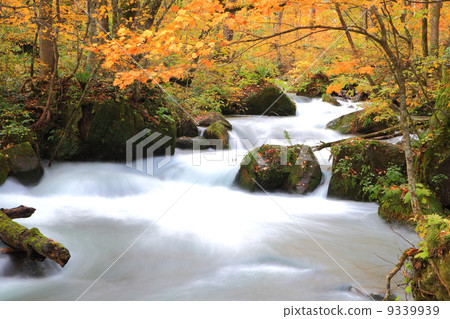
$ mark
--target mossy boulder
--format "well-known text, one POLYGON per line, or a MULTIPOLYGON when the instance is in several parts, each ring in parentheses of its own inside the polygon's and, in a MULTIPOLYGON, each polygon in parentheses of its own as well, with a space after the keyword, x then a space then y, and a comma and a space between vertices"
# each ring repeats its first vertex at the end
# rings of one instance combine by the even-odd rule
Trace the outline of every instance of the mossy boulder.
POLYGON ((447 287, 450 287, 450 255, 448 251, 440 257, 435 257, 424 260, 418 258, 413 261, 414 269, 414 276, 412 282, 412 291, 415 301, 449 301, 450 297, 449 292, 442 282, 443 281, 447 287))
MULTIPOLYGON (((220 140, 221 148, 225 149, 229 148, 229 136, 227 128, 224 125, 222 121, 218 121, 213 123, 209 126, 208 127, 204 133, 204 137, 209 140, 220 140)), ((211 144, 212 147, 215 144, 211 144)))
POLYGON ((126 141, 147 128, 151 130, 151 133, 158 132, 163 135, 159 138, 154 140, 147 145, 149 147, 157 142, 163 136, 167 136, 171 138, 155 151, 153 155, 162 155, 168 146, 174 154, 176 138, 176 127, 175 122, 167 122, 161 121, 157 123, 146 121, 140 109, 135 108, 125 101, 117 101, 109 99, 92 106, 92 117, 85 137, 86 147, 81 156, 84 160, 95 160, 124 161, 126 156, 126 141))
POLYGON ((243 101, 243 105, 246 110, 246 114, 253 115, 262 115, 291 116, 296 114, 296 104, 285 94, 278 87, 274 86, 267 86, 258 91, 253 93, 243 101))
POLYGON ((317 159, 309 146, 301 145, 288 146, 270 145, 264 145, 255 149, 248 153, 241 164, 236 180, 238 186, 249 191, 261 190, 260 187, 267 191, 282 190, 290 193, 303 194, 313 191, 320 184, 322 173, 317 159))
POLYGON ((229 130, 233 129, 232 128, 232 125, 227 121, 223 115, 217 112, 212 111, 205 114, 200 115, 195 118, 199 126, 204 127, 208 127, 212 124, 218 122, 219 122, 225 127, 229 130))
POLYGON ((368 200, 369 196, 363 190, 363 185, 368 184, 375 185, 377 181, 377 177, 385 173, 390 166, 397 165, 402 173, 406 175, 406 166, 404 152, 400 147, 387 143, 371 140, 365 140, 354 138, 334 146, 330 149, 333 157, 332 173, 327 196, 362 201, 368 200))
POLYGON ((10 175, 15 177, 21 182, 25 184, 30 184, 37 183, 43 175, 44 171, 39 157, 29 142, 15 145, 1 151, 5 157, 6 157, 10 171, 10 175))
POLYGON ((177 132, 177 137, 195 137, 199 135, 198 129, 196 124, 192 118, 186 115, 182 115, 184 116, 176 122, 177 132))
POLYGON ((338 100, 329 94, 323 94, 322 97, 322 101, 328 103, 329 103, 335 106, 341 106, 341 103, 337 101, 338 100))
POLYGON ((7 159, 1 152, 0 155, 0 185, 2 185, 6 180, 10 170, 9 167, 7 160, 7 159))
MULTIPOLYGON (((407 183, 401 185, 392 187, 388 190, 386 190, 384 195, 380 198, 378 212, 379 216, 388 221, 410 221, 410 218, 414 216, 412 210, 410 202, 404 198, 409 195, 407 194, 408 187, 407 183)), ((435 194, 429 190, 425 190, 418 184, 417 191, 417 195, 419 199, 421 210, 424 215, 433 214, 440 214, 444 211, 441 202, 437 199, 435 194)))
POLYGON ((212 146, 210 145, 209 141, 205 137, 197 136, 195 137, 181 137, 177 138, 176 143, 176 147, 182 149, 188 149, 193 150, 195 145, 197 149, 206 149, 212 146))
POLYGON ((359 111, 353 112, 339 117, 329 122, 326 126, 327 130, 328 129, 336 130, 342 134, 358 134, 356 133, 366 134, 379 131, 393 126, 398 124, 398 119, 394 116, 390 116, 377 121, 376 117, 376 113, 366 113, 364 109, 359 111))
POLYGON ((326 91, 327 87, 329 86, 331 82, 329 78, 324 73, 319 72, 319 73, 312 75, 310 79, 304 82, 297 88, 296 95, 310 97, 319 97, 323 95, 326 91))

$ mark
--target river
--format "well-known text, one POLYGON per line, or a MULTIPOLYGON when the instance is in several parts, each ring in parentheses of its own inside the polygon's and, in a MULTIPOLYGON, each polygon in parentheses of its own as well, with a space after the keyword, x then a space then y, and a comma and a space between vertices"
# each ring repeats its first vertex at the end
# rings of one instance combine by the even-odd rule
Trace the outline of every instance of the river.
MULTIPOLYGON (((268 195, 263 192, 247 193, 232 185, 241 160, 246 151, 245 146, 266 143, 288 144, 283 131, 288 131, 290 139, 310 145, 340 139, 342 135, 324 128, 327 122, 354 109, 351 103, 336 107, 315 99, 292 97, 297 104, 297 116, 280 118, 251 116, 237 116, 228 118, 233 126, 230 136, 232 140, 230 151, 216 152, 208 149, 195 158, 189 151, 178 150, 168 163, 153 176, 139 172, 122 164, 110 163, 54 163, 37 186, 24 187, 10 177, 0 189, 1 207, 13 207, 23 204, 37 209, 32 218, 17 220, 26 227, 37 227, 47 236, 61 242, 70 250, 72 257, 63 270, 53 261, 37 262, 24 260, 11 255, 0 254, 0 300, 370 300, 366 293, 378 293, 384 290, 385 278, 404 249, 410 246, 402 237, 416 244, 417 240, 414 232, 402 226, 390 225, 377 216, 377 204, 326 198, 330 170, 329 151, 316 152, 325 176, 317 191, 305 196, 276 193, 268 195)), ((393 290, 402 296, 402 288, 393 290)))

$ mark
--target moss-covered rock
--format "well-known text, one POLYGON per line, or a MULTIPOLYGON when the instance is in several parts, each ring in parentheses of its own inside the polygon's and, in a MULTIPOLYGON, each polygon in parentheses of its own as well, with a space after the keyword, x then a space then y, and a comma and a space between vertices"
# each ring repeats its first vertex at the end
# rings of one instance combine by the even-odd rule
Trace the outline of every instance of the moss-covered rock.
POLYGON ((450 255, 448 251, 445 254, 439 257, 435 257, 424 260, 418 258, 413 261, 414 268, 414 276, 412 282, 412 291, 415 301, 450 301, 450 295, 446 287, 442 284, 442 280, 448 288, 450 285, 450 255))
POLYGON ((243 101, 243 105, 246 109, 246 114, 253 115, 259 115, 263 114, 266 115, 287 116, 296 115, 296 106, 294 102, 276 86, 266 86, 259 91, 255 92, 243 101))
MULTIPOLYGON (((126 156, 126 141, 146 128, 150 129, 152 133, 158 132, 165 136, 171 137, 169 141, 165 143, 156 150, 152 155, 157 155, 164 154, 164 150, 168 147, 174 152, 176 139, 176 126, 174 122, 165 122, 161 121, 158 123, 146 122, 144 117, 140 111, 125 101, 117 101, 110 99, 94 105, 92 109, 93 116, 87 133, 85 139, 86 147, 81 156, 84 160, 103 160, 124 161, 126 156)), ((159 137, 147 145, 152 145, 161 139, 159 137)))
POLYGON ((406 164, 403 150, 399 147, 391 144, 377 141, 354 138, 334 146, 331 149, 333 158, 332 175, 329 186, 328 192, 328 196, 347 199, 363 201, 368 200, 368 195, 363 190, 363 185, 366 184, 376 185, 378 175, 385 173, 390 166, 394 165, 398 166, 404 175, 406 172, 406 164))
POLYGON ((322 101, 328 103, 329 103, 335 106, 341 106, 341 103, 338 102, 336 98, 333 97, 329 94, 323 94, 322 97, 322 101))
POLYGON ((313 191, 320 183, 322 175, 321 169, 316 157, 309 146, 301 145, 296 145, 287 147, 276 145, 265 145, 256 148, 247 154, 240 166, 236 181, 239 187, 251 191, 260 190, 259 184, 265 190, 269 191, 278 190, 283 190, 290 193, 302 194, 313 191))
POLYGON ((300 96, 313 97, 318 97, 322 96, 322 94, 326 93, 327 88, 331 82, 328 77, 328 76, 320 72, 319 73, 312 75, 310 79, 302 83, 297 89, 296 94, 300 96))
MULTIPOLYGON (((408 193, 408 184, 402 184, 404 185, 395 186, 386 191, 385 193, 379 201, 379 205, 378 212, 379 216, 388 221, 409 221, 413 214, 410 202, 406 200, 405 203, 405 197, 408 193)), ((421 210, 424 215, 433 214, 440 214, 444 211, 441 202, 437 199, 435 194, 428 190, 424 191, 418 184, 418 188, 417 195, 419 199, 421 210)))
POLYGON ((379 131, 393 126, 398 124, 398 120, 395 116, 388 117, 378 121, 375 120, 376 113, 371 113, 367 114, 363 109, 359 111, 353 112, 339 117, 334 120, 330 121, 326 126, 327 130, 328 129, 336 130, 342 134, 353 134, 360 133, 365 134, 379 131))
POLYGON ((193 119, 187 116, 187 115, 185 116, 184 116, 176 122, 177 132, 177 137, 195 137, 199 135, 198 129, 196 124, 193 119))
POLYGON ((10 175, 16 177, 20 181, 25 184, 30 184, 37 183, 42 176, 44 171, 39 157, 29 142, 15 145, 1 151, 7 159, 9 168, 10 168, 10 175))
POLYGON ((0 185, 2 185, 6 180, 10 170, 9 167, 6 157, 1 153, 0 154, 0 185))
POLYGON ((208 140, 204 137, 198 136, 194 137, 181 137, 177 138, 176 143, 176 147, 182 149, 194 149, 194 145, 197 145, 195 149, 206 149, 210 147, 211 147, 208 140))
POLYGON ((227 121, 223 115, 217 112, 212 111, 207 113, 199 115, 195 118, 199 126, 203 127, 207 127, 216 122, 219 122, 229 130, 233 129, 232 128, 232 125, 227 121))
POLYGON ((229 148, 229 136, 227 128, 224 125, 222 121, 218 121, 213 123, 209 126, 208 127, 204 133, 204 137, 209 140, 220 140, 222 149, 226 149, 229 148))

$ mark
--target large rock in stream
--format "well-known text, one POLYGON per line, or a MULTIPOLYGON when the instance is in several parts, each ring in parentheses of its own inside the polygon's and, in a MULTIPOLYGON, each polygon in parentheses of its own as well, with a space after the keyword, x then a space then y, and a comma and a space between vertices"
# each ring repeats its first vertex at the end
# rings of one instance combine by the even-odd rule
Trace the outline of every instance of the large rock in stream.
MULTIPOLYGON (((42 177, 44 172, 40 158, 29 142, 24 143, 12 146, 1 151, 4 157, 7 161, 7 165, 9 169, 9 175, 13 176, 19 180, 22 184, 33 184, 38 182, 42 177)), ((5 163, 0 159, 0 165, 4 167, 5 163)), ((4 171, 5 169, 0 167, 0 170, 4 171)))
POLYGON ((247 98, 243 101, 243 105, 247 111, 245 113, 249 115, 261 115, 292 116, 296 114, 296 104, 282 91, 278 87, 274 86, 267 86, 258 91, 252 94, 247 98))
POLYGON ((406 164, 403 150, 399 147, 391 144, 372 140, 364 140, 355 138, 336 145, 331 148, 331 152, 333 157, 332 174, 328 191, 328 196, 346 199, 362 201, 368 200, 368 195, 363 190, 364 184, 368 184, 375 185, 378 176, 385 173, 390 166, 396 165, 405 176, 406 172, 406 164))
POLYGON ((261 188, 266 191, 283 190, 290 193, 303 194, 313 191, 320 184, 322 173, 317 159, 309 146, 299 144, 291 146, 266 145, 256 148, 247 154, 240 166, 236 181, 239 187, 250 191, 261 190, 261 188))
POLYGON ((326 126, 327 130, 328 129, 336 130, 342 134, 354 134, 358 133, 365 134, 376 132, 393 126, 398 124, 398 119, 394 116, 383 119, 378 121, 375 118, 377 113, 366 114, 363 110, 359 110, 339 117, 329 122, 326 126))

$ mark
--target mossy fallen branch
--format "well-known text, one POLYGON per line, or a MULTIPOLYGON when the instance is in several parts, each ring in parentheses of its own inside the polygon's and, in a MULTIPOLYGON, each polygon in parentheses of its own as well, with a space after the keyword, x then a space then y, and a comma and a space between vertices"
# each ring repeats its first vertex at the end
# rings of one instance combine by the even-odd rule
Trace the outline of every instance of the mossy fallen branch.
POLYGON ((25 218, 32 216, 35 211, 35 208, 24 206, 22 205, 15 208, 10 209, 0 208, 0 211, 3 211, 10 219, 25 218))
POLYGON ((10 247, 18 251, 25 252, 30 259, 42 261, 48 258, 58 263, 63 268, 70 258, 70 253, 64 246, 57 242, 42 235, 37 228, 33 228, 29 229, 13 221, 2 211, 0 211, 0 240, 10 247))

